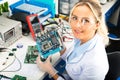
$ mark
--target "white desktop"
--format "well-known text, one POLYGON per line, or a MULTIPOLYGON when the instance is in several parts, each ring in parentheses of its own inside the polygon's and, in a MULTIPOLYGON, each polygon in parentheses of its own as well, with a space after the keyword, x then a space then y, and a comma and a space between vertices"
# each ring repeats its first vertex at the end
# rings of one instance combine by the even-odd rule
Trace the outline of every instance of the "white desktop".
MULTIPOLYGON (((9 49, 16 48, 16 46, 20 45, 24 45, 23 46, 22 48, 17 48, 17 52, 16 50, 15 53, 16 57, 20 60, 21 64, 19 63, 17 59, 15 59, 14 63, 2 72, 0 72, 0 74, 13 78, 16 74, 17 75, 23 76, 27 78, 27 80, 42 80, 44 78, 45 74, 45 72, 43 72, 38 68, 36 64, 30 64, 24 63, 25 58, 28 46, 32 45, 36 45, 36 43, 31 36, 25 37, 27 36, 24 36, 12 45, 9 47, 8 47, 9 49), (20 69, 19 71, 15 71, 19 69, 20 69), (21 70, 20 68, 21 66, 21 70), (5 71, 7 72, 4 72, 5 71)), ((53 55, 52 58, 52 64, 54 65, 57 60, 58 60, 60 56, 59 53, 57 53, 53 55)), ((13 60, 13 58, 9 58, 8 63, 7 61, 6 65, 11 63, 11 60, 13 60)), ((4 56, 5 58, 8 56, 4 56)))

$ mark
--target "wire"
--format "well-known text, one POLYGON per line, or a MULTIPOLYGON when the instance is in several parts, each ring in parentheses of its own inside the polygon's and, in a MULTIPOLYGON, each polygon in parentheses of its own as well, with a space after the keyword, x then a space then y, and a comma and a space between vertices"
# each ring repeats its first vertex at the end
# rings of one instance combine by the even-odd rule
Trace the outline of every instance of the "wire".
POLYGON ((16 56, 14 52, 14 51, 8 48, 1 49, 1 51, 0 52, 8 52, 11 53, 12 51, 13 55, 15 58, 12 63, 7 66, 7 67, 5 67, 4 69, 0 70, 0 72, 16 72, 19 71, 22 68, 22 65, 20 61, 16 56), (7 71, 6 69, 9 67, 15 62, 15 60, 17 60, 20 66, 18 69, 15 70, 12 70, 10 71, 10 70, 7 71), (6 71, 5 70, 6 70, 6 71))
MULTIPOLYGON (((67 35, 72 36, 72 34, 66 30, 64 22, 60 19, 59 18, 59 23, 57 28, 59 29, 60 27, 62 30, 61 35, 63 38, 63 34, 69 34, 67 35)), ((67 38, 70 38, 70 37, 67 36, 67 38)), ((72 39, 73 38, 71 38, 71 39, 72 39)))
POLYGON ((7 80, 5 79, 9 80, 8 79, 10 80, 13 79, 4 75, 1 75, 0 73, 0 80, 5 80, 3 79, 7 80))

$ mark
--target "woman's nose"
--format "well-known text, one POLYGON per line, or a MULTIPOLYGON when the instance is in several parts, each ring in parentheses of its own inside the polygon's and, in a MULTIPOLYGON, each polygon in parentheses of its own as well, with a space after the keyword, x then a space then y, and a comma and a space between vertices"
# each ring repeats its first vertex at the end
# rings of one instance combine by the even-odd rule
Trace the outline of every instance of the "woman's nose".
POLYGON ((77 21, 76 23, 76 27, 80 28, 82 26, 80 22, 81 21, 77 21))

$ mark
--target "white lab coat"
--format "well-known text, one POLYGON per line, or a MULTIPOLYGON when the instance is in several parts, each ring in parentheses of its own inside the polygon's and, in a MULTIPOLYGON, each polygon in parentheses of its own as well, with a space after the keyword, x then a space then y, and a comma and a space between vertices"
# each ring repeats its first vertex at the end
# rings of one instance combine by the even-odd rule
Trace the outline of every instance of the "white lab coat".
MULTIPOLYGON (((69 75, 67 76, 72 78, 72 80, 104 80, 105 77, 107 73, 109 68, 107 56, 105 49, 105 47, 102 41, 102 38, 97 34, 96 34, 93 39, 92 39, 80 46, 80 41, 77 39, 74 40, 71 45, 73 45, 61 56, 66 62, 66 70, 68 74, 69 75)), ((59 77, 58 80, 65 80, 61 77, 59 77)))

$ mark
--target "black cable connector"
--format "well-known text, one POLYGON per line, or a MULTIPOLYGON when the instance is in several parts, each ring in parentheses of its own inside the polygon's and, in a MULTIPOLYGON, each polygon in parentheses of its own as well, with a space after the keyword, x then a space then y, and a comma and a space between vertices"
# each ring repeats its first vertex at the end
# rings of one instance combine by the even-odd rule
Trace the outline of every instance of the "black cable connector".
POLYGON ((4 50, 8 49, 6 48, 0 48, 0 52, 4 52, 4 50))
POLYGON ((0 73, 0 80, 3 78, 10 79, 10 80, 13 79, 4 75, 1 75, 0 73))

